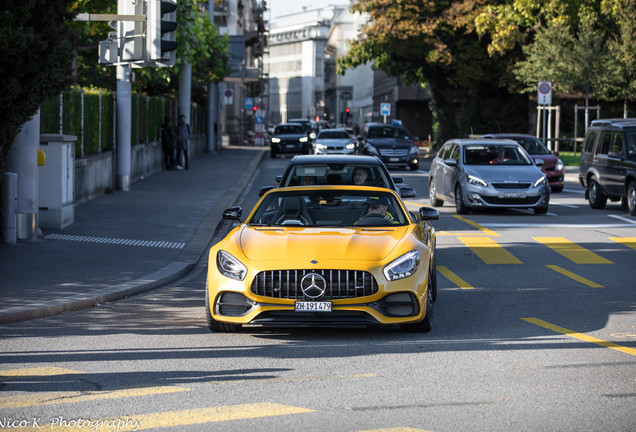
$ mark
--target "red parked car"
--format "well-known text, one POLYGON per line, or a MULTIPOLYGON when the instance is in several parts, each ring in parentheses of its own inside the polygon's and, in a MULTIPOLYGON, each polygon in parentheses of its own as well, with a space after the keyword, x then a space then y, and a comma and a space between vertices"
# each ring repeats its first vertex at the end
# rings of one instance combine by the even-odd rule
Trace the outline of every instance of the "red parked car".
POLYGON ((510 139, 517 142, 529 153, 533 160, 542 159, 544 162, 540 169, 546 174, 552 192, 560 192, 563 190, 564 178, 564 164, 558 157, 558 152, 552 153, 539 138, 525 134, 519 134, 506 133, 502 134, 487 134, 482 136, 482 138, 510 139))

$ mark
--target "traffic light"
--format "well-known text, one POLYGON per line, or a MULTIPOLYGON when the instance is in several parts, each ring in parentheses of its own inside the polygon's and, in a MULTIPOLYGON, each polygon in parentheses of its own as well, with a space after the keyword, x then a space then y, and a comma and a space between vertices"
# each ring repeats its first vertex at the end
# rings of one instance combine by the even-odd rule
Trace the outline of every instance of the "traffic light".
POLYGON ((154 61, 157 66, 174 66, 176 59, 176 52, 177 45, 176 38, 177 20, 176 18, 177 0, 147 0, 147 60, 154 61))

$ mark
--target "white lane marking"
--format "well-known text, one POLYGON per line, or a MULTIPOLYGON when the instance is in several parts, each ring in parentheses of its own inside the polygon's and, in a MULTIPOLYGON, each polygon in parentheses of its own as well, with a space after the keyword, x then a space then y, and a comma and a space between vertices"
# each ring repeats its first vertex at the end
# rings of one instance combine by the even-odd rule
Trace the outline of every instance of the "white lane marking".
POLYGON ((183 249, 185 246, 185 242, 150 241, 129 239, 109 238, 86 236, 78 236, 59 234, 51 234, 44 237, 47 239, 71 241, 89 242, 106 244, 125 245, 145 247, 153 247, 177 249, 183 249))

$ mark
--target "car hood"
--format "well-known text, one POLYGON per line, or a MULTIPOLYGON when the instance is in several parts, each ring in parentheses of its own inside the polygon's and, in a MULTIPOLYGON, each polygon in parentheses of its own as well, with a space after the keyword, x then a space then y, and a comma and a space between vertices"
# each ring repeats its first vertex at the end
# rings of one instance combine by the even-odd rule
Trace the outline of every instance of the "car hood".
POLYGON ((341 138, 339 139, 320 139, 316 141, 316 144, 322 144, 327 146, 338 147, 344 147, 352 142, 352 140, 347 138, 341 138))
POLYGON ((407 233, 409 227, 369 228, 360 229, 346 228, 323 228, 252 227, 246 226, 241 230, 239 238, 240 247, 247 258, 254 261, 281 260, 313 260, 362 260, 377 261, 385 259, 407 233))
POLYGON ((368 138, 367 143, 380 148, 390 148, 394 147, 399 148, 408 148, 412 145, 412 141, 407 139, 393 138, 368 138))
POLYGON ((533 182, 543 175, 540 169, 534 165, 496 165, 492 166, 488 165, 476 166, 465 167, 465 171, 467 174, 471 174, 487 182, 504 182, 508 181, 533 182))

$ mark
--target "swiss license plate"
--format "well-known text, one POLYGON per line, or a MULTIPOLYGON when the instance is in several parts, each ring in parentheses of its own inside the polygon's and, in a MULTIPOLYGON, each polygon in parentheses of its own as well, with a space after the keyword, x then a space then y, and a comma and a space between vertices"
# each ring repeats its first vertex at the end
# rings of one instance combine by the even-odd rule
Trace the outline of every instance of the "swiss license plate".
POLYGON ((504 192, 503 194, 503 198, 525 198, 525 194, 520 192, 504 192))
POLYGON ((286 148, 291 149, 295 147, 295 145, 293 144, 288 144, 287 143, 286 148))
POLYGON ((295 312, 332 312, 332 302, 316 301, 295 301, 295 312))
POLYGON ((389 157, 389 162, 399 162, 400 160, 400 158, 396 157, 391 157, 390 159, 389 157))

